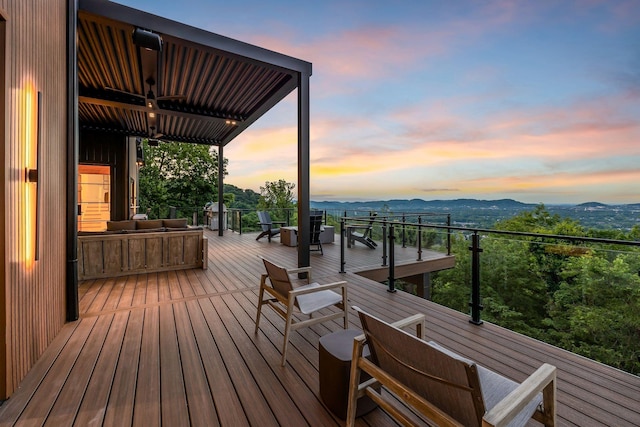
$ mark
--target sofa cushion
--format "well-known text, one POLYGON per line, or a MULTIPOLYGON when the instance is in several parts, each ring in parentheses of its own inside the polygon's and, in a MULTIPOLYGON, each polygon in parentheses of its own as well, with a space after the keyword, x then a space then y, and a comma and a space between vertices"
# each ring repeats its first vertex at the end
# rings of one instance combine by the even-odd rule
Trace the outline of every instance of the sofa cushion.
POLYGON ((159 219, 157 220, 137 220, 136 223, 136 229, 139 230, 155 229, 162 228, 163 226, 163 221, 159 219))
POLYGON ((186 228, 187 226, 187 220, 186 218, 183 218, 179 219, 163 219, 162 222, 162 226, 166 227, 167 228, 186 228))
POLYGON ((107 221, 107 231, 114 231, 131 230, 135 230, 136 228, 136 221, 130 220, 124 220, 122 221, 107 221))

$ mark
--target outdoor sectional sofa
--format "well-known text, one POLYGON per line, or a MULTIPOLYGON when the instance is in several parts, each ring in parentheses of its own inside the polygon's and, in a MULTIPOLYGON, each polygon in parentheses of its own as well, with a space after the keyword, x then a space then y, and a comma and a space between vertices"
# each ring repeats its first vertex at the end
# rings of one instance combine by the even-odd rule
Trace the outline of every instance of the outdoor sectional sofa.
POLYGON ((195 268, 207 269, 207 240, 201 227, 189 227, 186 219, 161 219, 157 220, 128 220, 107 222, 107 230, 100 232, 78 232, 78 276, 79 280, 120 276, 131 274, 195 268))

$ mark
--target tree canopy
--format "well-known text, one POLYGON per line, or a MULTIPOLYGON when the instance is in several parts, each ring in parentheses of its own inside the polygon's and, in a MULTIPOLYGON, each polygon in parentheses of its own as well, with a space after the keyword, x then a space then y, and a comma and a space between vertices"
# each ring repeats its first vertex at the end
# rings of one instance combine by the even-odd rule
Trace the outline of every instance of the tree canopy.
MULTIPOLYGON (((145 154, 145 164, 140 170, 139 178, 140 184, 139 204, 141 213, 149 209, 153 216, 167 216, 166 212, 169 206, 176 207, 182 216, 189 216, 195 210, 201 210, 208 201, 217 201, 217 187, 219 168, 219 161, 217 152, 211 146, 173 142, 160 142, 158 146, 150 146, 146 140, 142 143, 145 154)), ((223 172, 226 176, 226 160, 223 160, 223 172)))
MULTIPOLYGON (((481 273, 482 319, 494 323, 601 362, 635 374, 640 374, 640 275, 640 249, 626 247, 622 248, 611 245, 577 244, 536 237, 508 237, 488 234, 482 238, 481 273)), ((435 273, 432 285, 432 300, 466 313, 470 294, 470 266, 469 243, 462 234, 455 234, 452 240, 452 251, 456 256, 456 268, 435 273)), ((543 204, 532 211, 528 211, 496 224, 496 229, 573 236, 590 236, 594 231, 583 229, 577 221, 549 214, 543 204)), ((633 240, 637 231, 633 230, 627 235, 619 234, 618 238, 633 240)))

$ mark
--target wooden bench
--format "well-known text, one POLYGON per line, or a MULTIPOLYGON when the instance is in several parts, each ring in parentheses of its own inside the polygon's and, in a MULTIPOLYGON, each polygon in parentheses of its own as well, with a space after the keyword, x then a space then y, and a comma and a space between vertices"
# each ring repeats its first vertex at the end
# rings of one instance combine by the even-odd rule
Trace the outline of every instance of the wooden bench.
POLYGON ((172 230, 168 228, 162 231, 140 232, 130 231, 113 233, 78 235, 78 278, 82 280, 96 278, 113 277, 138 273, 144 273, 193 268, 207 268, 208 250, 207 240, 203 235, 203 230, 199 228, 182 228, 172 230))

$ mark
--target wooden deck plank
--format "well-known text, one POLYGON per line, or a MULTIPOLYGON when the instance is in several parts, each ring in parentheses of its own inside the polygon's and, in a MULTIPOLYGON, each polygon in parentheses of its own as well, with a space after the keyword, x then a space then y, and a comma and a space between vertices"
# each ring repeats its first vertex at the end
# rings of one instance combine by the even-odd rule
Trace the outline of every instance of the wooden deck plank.
POLYGON ((78 301, 82 301, 86 295, 90 290, 95 291, 96 287, 94 286, 96 280, 88 280, 81 283, 81 284, 78 288, 78 301))
POLYGON ((59 394, 57 399, 44 424, 46 426, 51 426, 72 425, 75 419, 90 379, 93 372, 105 340, 111 327, 114 315, 107 315, 98 317, 95 325, 80 353, 76 362, 59 394))
POLYGON ((131 277, 135 277, 135 283, 134 288, 134 292, 133 296, 131 300, 131 306, 134 307, 146 304, 147 300, 148 286, 148 274, 139 274, 131 277))
POLYGON ((151 273, 145 274, 147 281, 145 299, 146 297, 146 303, 149 304, 157 303, 160 299, 159 280, 158 273, 151 273))
POLYGON ((178 341, 174 316, 173 306, 169 304, 160 305, 160 339, 161 399, 160 403, 161 407, 162 421, 168 425, 189 425, 189 415, 182 371, 178 341))
MULTIPOLYGON (((327 426, 336 424, 335 418, 322 411, 322 404, 319 398, 318 381, 305 382, 304 378, 318 378, 318 372, 308 360, 302 360, 292 353, 292 357, 288 362, 293 369, 280 368, 280 352, 271 346, 268 351, 259 351, 275 373, 279 382, 289 395, 296 397, 296 404, 309 425, 327 426)), ((225 294, 222 298, 231 314, 232 312, 237 320, 236 333, 240 334, 241 328, 249 339, 245 342, 245 351, 256 352, 255 343, 259 339, 254 334, 254 316, 250 316, 239 303, 237 297, 247 302, 249 301, 243 297, 244 293, 225 294)), ((281 328, 279 342, 282 343, 283 337, 281 328)), ((255 314, 255 306, 251 305, 254 309, 252 314, 255 314)))
POLYGON ((44 423, 48 415, 64 385, 82 349, 89 338, 92 330, 98 318, 86 320, 86 322, 80 322, 73 334, 67 342, 65 346, 66 351, 61 351, 50 369, 56 374, 54 375, 46 375, 33 394, 30 400, 35 404, 27 405, 17 421, 15 425, 27 425, 35 421, 39 423, 44 423))
POLYGON ((114 279, 113 287, 111 289, 110 293, 107 298, 102 307, 102 310, 112 310, 118 308, 124 292, 127 281, 130 276, 121 276, 114 279))
POLYGON ((137 382, 136 381, 135 406, 132 425, 141 427, 159 425, 161 424, 160 373, 160 339, 159 306, 146 308, 145 313, 143 326, 140 357, 137 382))
POLYGON ((158 283, 158 301, 162 302, 171 301, 171 295, 168 276, 166 272, 157 273, 158 283))
MULTIPOLYGON (((82 289, 82 292, 79 291, 79 311, 82 313, 90 311, 94 301, 107 281, 107 279, 96 279, 86 282, 81 282, 79 285, 79 290, 82 289), (80 293, 82 295, 80 298, 80 293)), ((96 308, 100 309, 102 305, 96 308)))
POLYGON ((129 312, 115 313, 108 334, 102 347, 101 352, 90 380, 83 397, 75 420, 73 425, 80 426, 101 426, 103 421, 108 400, 111 389, 120 351, 122 345, 129 316, 129 312))
POLYGON ((46 376, 62 352, 66 347, 70 339, 75 335, 76 329, 81 322, 73 322, 65 325, 56 338, 26 376, 20 385, 21 394, 17 400, 13 396, 0 407, 0 426, 4 427, 12 425, 16 422, 46 376))
POLYGON ((201 358, 201 354, 197 346, 190 318, 186 307, 184 303, 173 305, 176 322, 176 327, 180 351, 180 355, 191 424, 196 425, 218 426, 219 424, 213 401, 211 392, 209 388, 201 358))
POLYGON ((262 357, 245 357, 252 349, 253 345, 248 338, 240 330, 239 326, 232 313, 220 298, 211 299, 216 311, 232 337, 234 345, 244 360, 245 365, 259 388, 264 399, 275 416, 279 425, 307 425, 305 419, 298 408, 293 406, 289 403, 291 398, 279 382, 278 377, 285 368, 279 366, 278 362, 271 364, 262 357))
POLYGON ((240 399, 234 387, 207 323, 201 307, 197 300, 186 301, 186 306, 190 316, 202 362, 217 412, 217 416, 221 425, 248 425, 249 421, 241 404, 240 399))
POLYGON ((183 298, 186 296, 192 296, 193 293, 190 287, 185 288, 181 288, 180 283, 177 277, 177 271, 167 271, 168 281, 168 285, 170 297, 169 296, 170 300, 175 300, 183 298))
POLYGON ((129 315, 122 346, 120 350, 114 377, 104 419, 104 425, 130 425, 133 417, 135 389, 138 371, 138 365, 141 343, 142 328, 144 316, 144 310, 132 310, 129 315))
POLYGON ((201 299, 199 302, 208 325, 216 342, 219 353, 230 377, 235 391, 239 397, 242 405, 249 420, 250 425, 277 426, 278 423, 268 403, 263 396, 261 391, 258 387, 244 361, 244 357, 237 349, 222 320, 215 309, 213 299, 201 299))
MULTIPOLYGON (((0 426, 70 423, 75 413, 75 425, 197 425, 203 422, 225 426, 248 425, 343 425, 326 409, 319 398, 318 341, 321 336, 342 328, 341 321, 331 321, 292 333, 286 368, 279 367, 283 335, 282 319, 266 307, 258 335, 253 335, 259 276, 264 268, 258 256, 262 254, 285 266, 296 267, 297 249, 274 242, 255 241, 255 236, 229 233, 222 237, 205 230, 209 240, 209 269, 124 276, 121 280, 93 280, 79 283, 81 320, 65 326, 11 398, 0 407, 0 426)), ((357 246, 348 252, 347 273, 340 273, 340 249, 338 244, 324 245, 324 255, 310 254, 314 282, 349 281, 349 305, 357 305, 386 320, 396 320, 417 312, 427 313, 427 337, 491 369, 520 382, 544 361, 558 366, 558 422, 560 426, 593 425, 640 426, 640 378, 625 373, 488 323, 478 326, 469 323, 469 316, 401 292, 389 293, 384 286, 352 273, 359 266, 381 264, 380 251, 357 246)), ((397 424, 383 411, 378 409, 357 420, 358 426, 389 426, 397 424)), ((349 327, 360 328, 359 319, 352 313, 349 327)), ((406 256, 415 256, 415 249, 405 248, 406 256)))
POLYGON ((116 308, 122 308, 131 307, 133 304, 133 300, 136 288, 137 275, 132 275, 130 276, 126 276, 122 278, 123 280, 118 282, 122 284, 122 290, 119 299, 117 303, 116 308))

